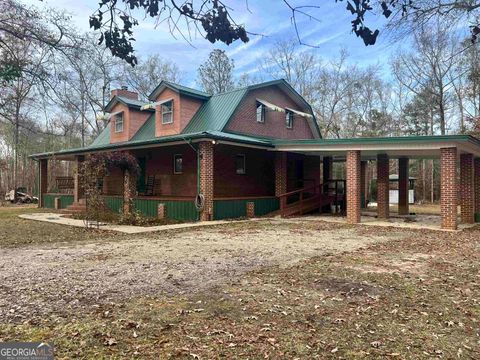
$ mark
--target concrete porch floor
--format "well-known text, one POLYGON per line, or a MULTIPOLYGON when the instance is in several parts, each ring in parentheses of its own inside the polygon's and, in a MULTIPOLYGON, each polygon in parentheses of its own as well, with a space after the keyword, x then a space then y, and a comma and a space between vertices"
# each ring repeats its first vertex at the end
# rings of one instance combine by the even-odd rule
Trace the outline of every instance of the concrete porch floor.
MULTIPOLYGON (((447 230, 441 228, 441 218, 439 215, 419 214, 412 216, 403 216, 395 213, 391 214, 389 219, 380 219, 376 218, 376 212, 366 210, 368 211, 362 211, 361 222, 359 225, 386 227, 393 227, 411 229, 422 229, 451 232, 460 231, 477 226, 478 224, 458 224, 458 230, 447 230)), ((347 222, 346 217, 333 215, 321 214, 317 215, 302 216, 302 219, 315 221, 322 220, 320 221, 346 224, 347 222)))

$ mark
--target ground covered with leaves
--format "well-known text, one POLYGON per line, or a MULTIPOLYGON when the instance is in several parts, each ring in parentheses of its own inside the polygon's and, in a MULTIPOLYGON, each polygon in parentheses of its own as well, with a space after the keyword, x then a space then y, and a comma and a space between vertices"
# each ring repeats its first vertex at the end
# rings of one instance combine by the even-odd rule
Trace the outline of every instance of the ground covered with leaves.
MULTIPOLYGON (((264 237, 268 247, 273 247, 272 232, 279 231, 279 238, 290 240, 291 246, 282 256, 276 255, 280 250, 274 248, 272 252, 257 246, 250 251, 259 252, 261 261, 194 291, 150 291, 119 298, 111 295, 107 301, 97 300, 80 311, 39 313, 28 318, 2 317, 0 328, 0 341, 15 340, 51 341, 55 344, 57 358, 182 358, 186 359, 239 358, 261 359, 352 358, 383 358, 403 359, 456 358, 473 359, 480 358, 480 228, 454 233, 326 224, 319 222, 266 222, 249 225, 228 225, 209 230, 193 230, 167 235, 178 239, 190 236, 199 242, 198 247, 190 239, 191 252, 200 251, 207 241, 220 242, 223 237, 231 240, 223 248, 207 246, 208 250, 223 257, 232 256, 234 262, 228 262, 229 267, 239 259, 254 259, 243 246, 231 247, 237 241, 262 243, 264 237), (339 242, 355 239, 376 239, 354 248, 327 246, 326 235, 339 242), (300 244, 318 239, 318 250, 307 252, 300 244), (294 258, 287 257, 288 253, 298 253, 294 258)), ((200 277, 209 270, 196 261, 191 277, 200 277)), ((163 240, 161 235, 156 235, 155 245, 161 246, 163 240)), ((79 284, 73 279, 65 284, 75 287, 79 284)), ((114 245, 131 240, 121 238, 114 245)), ((185 261, 192 261, 193 257, 185 256, 185 261)), ((36 293, 37 298, 42 298, 41 291, 36 293)), ((207 275, 215 277, 215 271, 207 275)), ((137 238, 132 244, 139 245, 137 238)))

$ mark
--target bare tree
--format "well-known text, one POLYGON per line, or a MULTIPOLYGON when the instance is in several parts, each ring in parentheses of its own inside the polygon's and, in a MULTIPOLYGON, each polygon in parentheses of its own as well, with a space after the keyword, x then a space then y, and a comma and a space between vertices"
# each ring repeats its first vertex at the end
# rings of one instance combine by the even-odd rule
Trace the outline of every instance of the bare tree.
POLYGON ((399 81, 414 94, 418 95, 425 91, 430 92, 438 117, 438 123, 441 134, 446 134, 447 130, 447 113, 452 97, 452 73, 456 59, 454 54, 458 53, 458 42, 454 36, 443 28, 437 23, 435 28, 423 28, 414 34, 414 40, 413 47, 409 52, 402 51, 395 55, 392 61, 392 70, 395 77, 399 81))
POLYGON ((293 39, 276 42, 266 55, 260 66, 264 73, 275 79, 282 78, 286 80, 310 103, 314 106, 317 98, 317 89, 316 84, 321 72, 322 61, 319 57, 315 55, 311 49, 303 48, 293 39))
POLYGON ((144 59, 140 58, 138 65, 134 67, 124 64, 123 68, 122 81, 130 88, 136 91, 142 99, 146 100, 155 87, 163 80, 179 83, 182 79, 180 70, 174 62, 164 59, 157 55, 153 55, 144 59))
POLYGON ((229 59, 225 51, 218 49, 214 49, 209 55, 208 59, 202 64, 200 66, 198 70, 198 81, 199 83, 207 93, 214 94, 222 93, 230 90, 234 88, 233 74, 234 66, 233 60, 229 59))

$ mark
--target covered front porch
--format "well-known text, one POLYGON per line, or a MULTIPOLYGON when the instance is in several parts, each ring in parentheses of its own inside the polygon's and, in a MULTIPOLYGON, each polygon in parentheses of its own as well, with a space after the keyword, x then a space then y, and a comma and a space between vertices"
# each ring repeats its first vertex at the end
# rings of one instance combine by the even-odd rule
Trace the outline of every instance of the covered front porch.
POLYGON ((480 213, 480 141, 470 136, 459 136, 442 136, 342 139, 320 140, 278 141, 275 144, 277 151, 300 154, 307 156, 317 156, 323 163, 323 182, 331 181, 331 163, 336 162, 345 163, 345 213, 347 222, 353 224, 362 222, 362 211, 365 213, 366 175, 369 164, 376 165, 377 191, 377 201, 376 218, 387 221, 391 217, 389 201, 389 178, 391 163, 397 164, 398 180, 398 215, 405 216, 410 214, 409 203, 409 163, 411 159, 439 159, 441 171, 440 180, 441 206, 440 217, 440 228, 448 230, 456 230, 459 224, 473 224, 480 213), (460 216, 457 215, 457 206, 460 206, 460 216))
MULTIPOLYGON (((107 175, 97 181, 105 204, 113 213, 122 213, 127 202, 133 203, 134 210, 147 217, 162 217, 184 221, 196 221, 217 220, 246 217, 258 217, 278 210, 279 202, 275 194, 274 153, 268 151, 271 145, 226 142, 218 139, 203 139, 191 141, 184 140, 162 145, 147 146, 139 148, 123 149, 136 158, 141 172, 135 180, 136 188, 133 193, 125 192, 125 174, 121 169, 113 167, 108 169, 107 175), (200 194, 203 203, 200 208, 195 202, 200 194)), ((87 200, 85 196, 79 170, 89 153, 95 152, 78 152, 39 159, 40 198, 39 207, 62 209, 64 212, 75 211, 85 211, 87 200), (73 170, 70 176, 49 176, 49 161, 71 161, 73 170), (59 189, 59 182, 66 184, 59 189)))

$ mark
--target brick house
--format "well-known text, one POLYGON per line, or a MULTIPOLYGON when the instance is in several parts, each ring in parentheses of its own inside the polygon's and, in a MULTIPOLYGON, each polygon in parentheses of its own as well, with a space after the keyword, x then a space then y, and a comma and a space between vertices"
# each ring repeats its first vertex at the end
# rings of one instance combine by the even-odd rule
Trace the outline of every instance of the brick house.
MULTIPOLYGON (((82 208, 84 203, 82 187, 76 174, 73 180, 73 195, 52 193, 52 186, 47 182, 48 160, 54 156, 56 160, 73 161, 78 165, 87 154, 109 151, 128 151, 138 159, 141 170, 133 200, 137 209, 148 216, 164 216, 187 220, 208 220, 280 213, 286 216, 334 208, 345 213, 350 224, 359 222, 366 187, 365 176, 368 161, 377 161, 378 216, 386 219, 389 215, 389 159, 399 159, 399 214, 408 214, 408 171, 410 158, 441 158, 442 227, 449 229, 457 228, 457 202, 462 206, 461 222, 474 222, 475 213, 480 213, 480 158, 480 141, 470 136, 461 135, 445 136, 344 139, 322 139, 311 107, 285 80, 275 80, 215 95, 163 81, 151 93, 148 104, 139 100, 137 94, 126 89, 113 90, 111 99, 105 109, 110 121, 105 129, 91 145, 84 148, 32 155, 39 163, 40 193, 40 206, 52 207, 55 198, 58 207, 82 208), (333 179, 332 166, 334 162, 345 163, 346 179, 333 179), (457 168, 461 172, 458 181, 457 168), (202 206, 198 202, 200 193, 202 206)), ((101 184, 106 203, 113 211, 119 211, 125 201, 124 186, 124 174, 118 169, 111 169, 101 184)))

